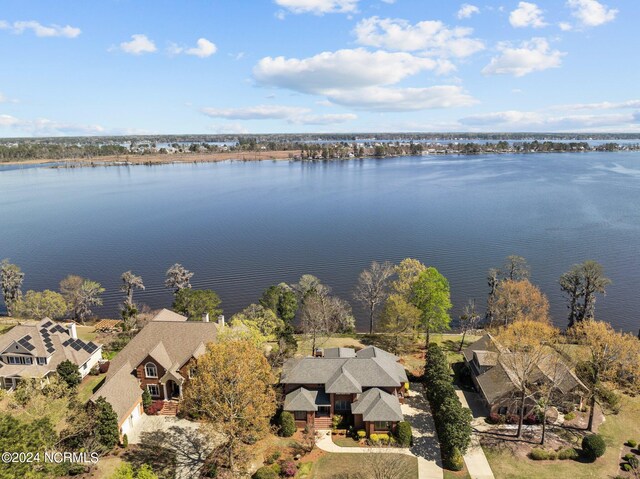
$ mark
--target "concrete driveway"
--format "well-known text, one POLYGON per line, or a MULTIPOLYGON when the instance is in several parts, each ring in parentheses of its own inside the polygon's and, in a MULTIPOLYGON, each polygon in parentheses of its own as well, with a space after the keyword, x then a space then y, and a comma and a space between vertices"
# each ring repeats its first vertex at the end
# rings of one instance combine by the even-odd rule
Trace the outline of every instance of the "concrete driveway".
POLYGON ((197 477, 197 473, 203 465, 213 448, 222 442, 223 437, 213 438, 209 435, 205 435, 200 429, 200 425, 190 421, 167 416, 149 416, 144 414, 129 435, 129 443, 138 445, 140 453, 143 457, 149 455, 155 465, 157 460, 168 469, 175 467, 175 479, 189 479, 197 477))
POLYGON ((473 417, 472 425, 474 430, 469 448, 464 456, 464 460, 471 479, 494 479, 494 475, 487 460, 479 441, 477 431, 481 431, 487 428, 487 424, 484 420, 486 416, 486 409, 483 405, 477 393, 469 392, 456 388, 456 393, 463 406, 471 410, 473 417))

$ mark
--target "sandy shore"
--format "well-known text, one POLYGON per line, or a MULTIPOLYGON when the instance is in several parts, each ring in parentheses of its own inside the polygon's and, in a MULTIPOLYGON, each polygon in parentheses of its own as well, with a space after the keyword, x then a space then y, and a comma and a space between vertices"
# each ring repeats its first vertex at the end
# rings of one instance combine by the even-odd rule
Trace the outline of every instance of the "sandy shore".
POLYGON ((16 161, 0 162, 0 165, 11 165, 44 164, 53 163, 86 165, 91 163, 96 164, 119 164, 123 163, 134 164, 157 164, 180 163, 215 162, 231 160, 244 161, 279 160, 288 160, 294 156, 302 154, 300 150, 288 150, 284 151, 233 152, 199 153, 153 154, 104 156, 100 157, 88 158, 54 159, 35 159, 20 161, 16 161))

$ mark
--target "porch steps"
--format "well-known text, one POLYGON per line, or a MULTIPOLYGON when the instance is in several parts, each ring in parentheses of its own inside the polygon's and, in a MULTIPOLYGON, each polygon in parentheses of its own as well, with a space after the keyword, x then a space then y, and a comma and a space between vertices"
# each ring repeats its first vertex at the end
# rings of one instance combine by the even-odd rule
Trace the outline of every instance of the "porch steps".
POLYGON ((159 415, 168 416, 176 416, 178 411, 178 402, 174 401, 164 401, 163 407, 162 408, 158 413, 159 415))
POLYGON ((314 425, 316 429, 331 429, 332 423, 332 419, 329 417, 318 417, 314 418, 314 425))

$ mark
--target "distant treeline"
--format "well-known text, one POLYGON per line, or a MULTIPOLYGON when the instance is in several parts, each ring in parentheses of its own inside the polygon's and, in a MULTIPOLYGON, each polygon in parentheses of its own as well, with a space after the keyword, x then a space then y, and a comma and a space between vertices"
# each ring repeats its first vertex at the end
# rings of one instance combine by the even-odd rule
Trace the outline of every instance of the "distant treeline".
POLYGON ((19 143, 15 145, 0 145, 0 162, 32 160, 33 159, 50 159, 54 160, 63 159, 87 159, 96 157, 121 155, 129 153, 129 149, 123 146, 110 144, 101 146, 93 145, 89 145, 50 143, 19 143))

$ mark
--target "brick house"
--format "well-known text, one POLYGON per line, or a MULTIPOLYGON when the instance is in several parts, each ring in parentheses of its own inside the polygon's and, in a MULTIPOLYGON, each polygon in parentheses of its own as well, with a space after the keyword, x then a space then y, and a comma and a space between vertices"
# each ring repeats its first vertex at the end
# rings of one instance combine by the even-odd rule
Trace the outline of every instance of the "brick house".
POLYGON ((86 342, 77 337, 75 323, 61 324, 46 318, 34 324, 20 324, 15 326, 6 333, 0 336, 0 388, 11 391, 16 387, 19 381, 29 378, 36 378, 45 381, 53 373, 61 362, 68 360, 78 366, 80 374, 84 378, 98 362, 102 357, 102 346, 90 341, 86 342))
MULTIPOLYGON (((518 363, 516 355, 500 344, 494 336, 487 333, 462 351, 474 385, 490 414, 519 414, 519 402, 516 383, 517 376, 513 370, 514 365, 518 363)), ((556 392, 569 409, 576 405, 580 407, 587 393, 588 389, 575 374, 560 358, 556 358, 549 355, 537 363, 531 379, 532 383, 543 384, 553 380, 557 385, 556 392)), ((525 415, 529 414, 536 405, 532 398, 525 402, 525 415)), ((559 353, 550 351, 554 356, 559 353)))
POLYGON ((147 390, 153 400, 165 402, 165 412, 175 414, 182 396, 183 387, 190 375, 190 370, 196 358, 205 352, 206 344, 216 341, 220 324, 209 322, 207 317, 202 321, 187 321, 186 317, 163 308, 111 361, 105 382, 93 396, 92 400, 103 397, 110 403, 118 415, 119 426, 122 435, 126 434, 134 425, 142 414, 142 391, 147 390))
POLYGON ((359 351, 349 348, 333 348, 325 350, 323 357, 307 357, 299 359, 290 359, 285 362, 280 380, 285 396, 283 409, 293 413, 297 428, 312 426, 318 429, 327 429, 331 427, 332 419, 336 414, 342 416, 345 423, 366 431, 367 435, 384 432, 394 432, 398 423, 404 419, 400 408, 408 383, 406 372, 396 356, 376 347, 370 346, 359 351))

